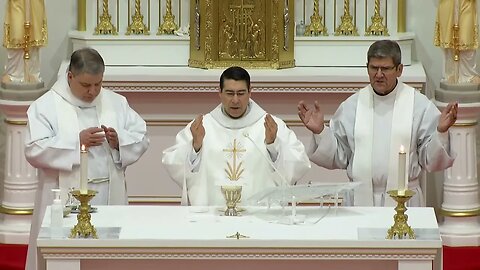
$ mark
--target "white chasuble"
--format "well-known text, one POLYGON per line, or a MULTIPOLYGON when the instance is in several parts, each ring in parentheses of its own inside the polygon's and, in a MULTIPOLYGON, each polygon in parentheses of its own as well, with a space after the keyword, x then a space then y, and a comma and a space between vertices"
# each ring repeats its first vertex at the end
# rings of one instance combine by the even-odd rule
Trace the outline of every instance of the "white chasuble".
POLYGON ((304 150, 304 146, 282 120, 273 117, 278 126, 277 136, 275 142, 267 147, 265 143, 265 137, 264 118, 267 113, 251 100, 245 116, 239 119, 232 119, 223 113, 220 105, 211 112, 203 116, 203 125, 205 129, 205 136, 202 146, 194 163, 189 162, 190 156, 193 151, 190 127, 191 123, 177 135, 176 144, 165 150, 162 161, 170 175, 183 189, 182 204, 201 205, 225 205, 225 200, 221 192, 221 185, 242 185, 242 194, 241 205, 251 205, 257 203, 248 200, 252 195, 266 188, 286 184, 290 184, 303 176, 310 167, 310 163, 304 150))

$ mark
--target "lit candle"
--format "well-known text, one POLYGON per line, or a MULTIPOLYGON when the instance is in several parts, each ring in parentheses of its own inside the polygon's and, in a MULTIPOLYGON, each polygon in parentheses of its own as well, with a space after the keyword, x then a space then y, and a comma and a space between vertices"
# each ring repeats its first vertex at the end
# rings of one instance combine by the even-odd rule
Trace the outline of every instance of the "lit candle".
POLYGON ((88 194, 87 190, 88 190, 87 186, 88 180, 88 152, 86 149, 85 145, 81 145, 80 158, 80 193, 83 194, 88 194))
POLYGON ((406 185, 406 153, 403 145, 401 145, 399 154, 398 165, 398 194, 402 196, 405 195, 406 185))

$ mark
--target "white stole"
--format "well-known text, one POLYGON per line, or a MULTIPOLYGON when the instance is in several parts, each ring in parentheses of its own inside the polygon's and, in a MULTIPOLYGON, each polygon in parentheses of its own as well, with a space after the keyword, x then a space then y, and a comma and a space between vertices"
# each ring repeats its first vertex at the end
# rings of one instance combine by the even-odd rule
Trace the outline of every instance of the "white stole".
MULTIPOLYGON (((68 102, 56 92, 55 104, 57 112, 63 112, 58 115, 58 121, 59 133, 62 133, 64 138, 68 138, 68 140, 76 140, 71 144, 73 145, 77 144, 77 148, 80 149, 79 140, 79 134, 80 130, 78 121, 78 117, 74 106, 68 102)), ((126 189, 122 170, 117 169, 112 159, 113 158, 108 158, 109 176, 110 179, 109 184, 109 204, 126 204, 126 200, 123 195, 126 194, 126 189)), ((97 99, 101 99, 96 104, 96 110, 99 121, 101 123, 107 124, 117 130, 118 130, 114 106, 102 93, 109 90, 102 89, 97 99)), ((71 187, 78 188, 80 180, 79 175, 79 166, 72 168, 72 171, 59 171, 59 187, 61 190, 62 201, 64 201, 66 197, 66 193, 71 187)), ((108 144, 108 142, 104 142, 103 147, 107 148, 107 153, 111 154, 111 149, 108 144)))
MULTIPOLYGON (((367 88, 360 90, 357 105, 354 133, 354 138, 355 148, 352 167, 352 175, 354 181, 360 181, 362 184, 355 190, 354 197, 355 206, 373 206, 372 166, 373 140, 373 131, 374 105, 373 98, 374 92, 370 84, 367 88)), ((407 173, 405 174, 408 180, 408 173, 410 166, 410 148, 414 101, 414 89, 406 86, 402 83, 398 82, 396 96, 393 110, 391 134, 389 152, 389 160, 388 177, 386 190, 393 190, 398 188, 398 153, 401 145, 405 146, 406 156, 406 167, 407 173)), ((391 206, 396 203, 389 197, 385 197, 385 206, 391 206)))

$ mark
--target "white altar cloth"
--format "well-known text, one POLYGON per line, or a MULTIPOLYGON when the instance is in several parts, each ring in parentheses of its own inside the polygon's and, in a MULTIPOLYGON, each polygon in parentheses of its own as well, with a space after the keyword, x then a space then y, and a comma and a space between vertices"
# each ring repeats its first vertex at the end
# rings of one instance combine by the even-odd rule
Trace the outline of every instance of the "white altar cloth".
POLYGON ((276 215, 281 213, 281 209, 250 208, 239 217, 224 217, 218 207, 203 209, 175 206, 100 206, 97 213, 92 213, 92 222, 99 232, 99 239, 67 239, 68 231, 77 222, 74 214, 64 219, 64 238, 54 239, 50 238, 48 230, 50 217, 47 210, 38 242, 39 253, 47 259, 47 270, 73 269, 101 269, 102 267, 115 265, 116 269, 168 269, 172 267, 196 269, 236 269, 233 265, 249 268, 286 269, 293 266, 298 266, 302 269, 314 269, 323 266, 335 266, 335 269, 348 269, 348 264, 355 263, 357 269, 377 269, 420 270, 435 269, 431 263, 440 257, 442 245, 433 208, 411 208, 406 212, 409 216, 409 223, 417 232, 418 240, 385 240, 387 230, 393 223, 394 210, 390 208, 372 208, 358 207, 331 209, 324 218, 315 222, 329 210, 316 207, 297 207, 297 214, 306 216, 305 223, 294 225, 280 224, 276 215), (226 238, 237 233, 249 238, 226 238))

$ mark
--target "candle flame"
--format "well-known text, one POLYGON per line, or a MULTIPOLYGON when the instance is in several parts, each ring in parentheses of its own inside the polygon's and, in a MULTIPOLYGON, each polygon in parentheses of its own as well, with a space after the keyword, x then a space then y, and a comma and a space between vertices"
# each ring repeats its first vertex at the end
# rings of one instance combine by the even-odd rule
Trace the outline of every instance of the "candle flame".
POLYGON ((400 147, 400 153, 405 153, 405 148, 402 144, 400 147))
POLYGON ((86 146, 82 144, 81 147, 81 151, 86 151, 86 146))

